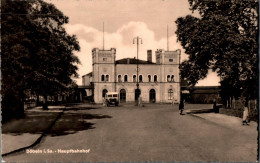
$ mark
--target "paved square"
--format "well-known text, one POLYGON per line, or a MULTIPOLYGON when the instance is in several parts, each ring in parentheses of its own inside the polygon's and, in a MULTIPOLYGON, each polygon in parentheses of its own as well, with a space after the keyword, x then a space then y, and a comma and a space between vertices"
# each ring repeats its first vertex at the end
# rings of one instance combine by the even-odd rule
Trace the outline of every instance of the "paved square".
MULTIPOLYGON (((253 121, 251 126, 242 126, 239 118, 212 113, 206 113, 198 115, 184 114, 186 115, 179 115, 178 105, 158 104, 145 104, 145 107, 138 107, 133 104, 125 104, 118 107, 104 107, 100 105, 93 105, 81 104, 66 108, 63 114, 44 138, 38 145, 31 149, 41 151, 42 153, 36 153, 22 152, 4 157, 5 161, 41 162, 46 161, 59 162, 67 162, 71 161, 76 162, 82 161, 87 162, 103 161, 107 162, 132 161, 162 161, 166 162, 173 161, 216 161, 241 162, 246 161, 255 162, 257 158, 257 126, 253 121), (61 153, 62 150, 71 150, 89 150, 89 152, 83 153, 61 153)), ((213 105, 195 105, 187 104, 184 110, 195 109, 209 109, 213 105)), ((32 131, 28 130, 20 135, 34 135, 34 129, 38 126, 32 126, 32 131)), ((3 131, 4 136, 15 134, 15 129, 3 131)), ((30 112, 35 114, 38 112, 32 109, 30 112)), ((12 139, 7 138, 2 140, 7 142, 12 139)), ((47 112, 58 111, 55 108, 47 112)), ((13 147, 17 143, 14 140, 13 147)))

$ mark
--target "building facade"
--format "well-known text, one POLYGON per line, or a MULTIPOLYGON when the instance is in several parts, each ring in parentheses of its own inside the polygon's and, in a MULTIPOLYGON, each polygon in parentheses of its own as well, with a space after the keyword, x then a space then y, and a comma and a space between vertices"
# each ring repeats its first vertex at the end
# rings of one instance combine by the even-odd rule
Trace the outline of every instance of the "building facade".
POLYGON ((143 102, 169 103, 174 102, 180 102, 180 82, 179 71, 180 55, 180 50, 174 51, 165 51, 162 49, 160 49, 155 52, 156 62, 152 62, 152 51, 150 50, 147 51, 147 61, 139 60, 135 58, 125 58, 120 60, 116 60, 116 49, 113 48, 109 50, 101 50, 95 47, 92 51, 92 60, 93 72, 82 76, 82 81, 83 85, 93 85, 93 91, 94 102, 98 103, 102 103, 102 100, 106 93, 107 92, 120 92, 120 102, 133 102, 138 99, 141 94, 143 102))

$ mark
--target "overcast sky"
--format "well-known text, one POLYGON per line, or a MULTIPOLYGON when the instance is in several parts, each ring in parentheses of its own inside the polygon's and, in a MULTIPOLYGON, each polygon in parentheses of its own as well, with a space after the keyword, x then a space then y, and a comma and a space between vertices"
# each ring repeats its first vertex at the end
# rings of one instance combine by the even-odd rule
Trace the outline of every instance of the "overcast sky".
MULTIPOLYGON (((175 35, 176 27, 175 21, 178 17, 185 16, 192 13, 189 9, 188 0, 46 0, 47 2, 52 3, 69 18, 69 23, 65 27, 69 34, 74 34, 77 36, 81 48, 80 52, 74 53, 79 57, 81 64, 78 71, 80 78, 76 80, 80 86, 82 82, 81 76, 86 74, 92 71, 92 61, 91 50, 94 48, 103 48, 103 21, 105 26, 104 31, 105 44, 104 45, 105 49, 115 48, 117 49, 116 60, 129 57, 136 57, 136 44, 133 44, 133 38, 137 36, 142 37, 143 44, 139 46, 139 58, 143 60, 147 59, 146 51, 150 48, 153 52, 153 61, 155 61, 155 51, 158 49, 167 49, 167 24, 169 31, 169 50, 174 50, 181 49, 182 51, 181 59, 182 61, 188 58, 184 51, 177 40, 175 35)), ((202 80, 196 85, 219 85, 219 77, 217 77, 215 73, 210 72, 207 79, 202 80)))

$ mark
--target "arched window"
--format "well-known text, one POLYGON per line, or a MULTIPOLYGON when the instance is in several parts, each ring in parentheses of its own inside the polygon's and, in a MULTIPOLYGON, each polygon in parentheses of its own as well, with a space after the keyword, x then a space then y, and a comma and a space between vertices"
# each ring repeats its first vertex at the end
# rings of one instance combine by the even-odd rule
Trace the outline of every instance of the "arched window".
POLYGON ((139 75, 139 82, 143 82, 142 77, 142 75, 139 75))
POLYGON ((124 82, 128 82, 128 76, 126 75, 124 75, 124 82))
POLYGON ((136 82, 136 75, 133 75, 133 82, 136 82))
POLYGON ((105 81, 105 75, 102 75, 101 77, 101 81, 105 81))
POLYGON ((154 75, 154 82, 157 82, 157 75, 154 75))
POLYGON ((106 81, 109 81, 109 75, 106 75, 106 81))
POLYGON ((121 75, 118 75, 118 82, 122 82, 121 75))
POLYGON ((148 75, 148 82, 151 82, 151 75, 148 75))
POLYGON ((174 75, 171 76, 171 81, 174 82, 174 75))
POLYGON ((170 89, 168 91, 168 100, 172 100, 173 98, 173 91, 174 90, 170 89))
POLYGON ((170 82, 171 80, 170 75, 167 75, 167 82, 170 82))
POLYGON ((102 94, 103 99, 108 91, 107 90, 107 89, 103 89, 102 94))

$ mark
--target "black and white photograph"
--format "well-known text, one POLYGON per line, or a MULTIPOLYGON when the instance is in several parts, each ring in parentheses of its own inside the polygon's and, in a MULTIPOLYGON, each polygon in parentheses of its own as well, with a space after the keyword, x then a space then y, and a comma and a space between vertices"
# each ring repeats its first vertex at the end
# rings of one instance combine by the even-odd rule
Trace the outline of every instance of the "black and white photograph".
POLYGON ((258 0, 1 0, 1 125, 1 162, 60 162, 221 162, 258 162, 259 158, 259 52, 259 4, 258 0))

